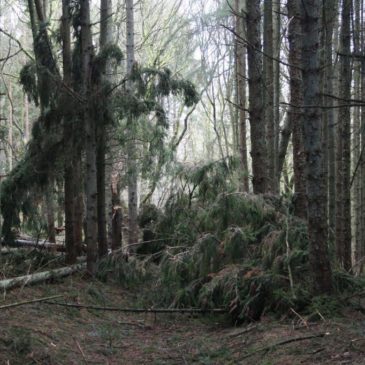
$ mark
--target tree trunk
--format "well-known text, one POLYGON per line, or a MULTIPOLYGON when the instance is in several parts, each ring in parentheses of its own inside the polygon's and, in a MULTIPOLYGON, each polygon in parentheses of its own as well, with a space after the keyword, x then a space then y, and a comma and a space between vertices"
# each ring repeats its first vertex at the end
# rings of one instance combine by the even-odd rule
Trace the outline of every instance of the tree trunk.
POLYGON ((304 127, 304 145, 306 156, 306 171, 308 206, 309 259, 312 270, 314 292, 320 294, 332 292, 332 276, 330 263, 328 255, 325 212, 326 191, 324 189, 322 171, 321 126, 320 91, 320 80, 319 55, 321 0, 302 0, 302 23, 303 39, 302 62, 304 94, 304 104, 305 112, 303 117, 304 127))
POLYGON ((112 177, 111 182, 112 202, 113 206, 112 227, 112 250, 116 250, 122 248, 122 223, 123 215, 120 198, 119 174, 114 174, 112 177))
MULTIPOLYGON (((324 96, 324 104, 330 108, 326 110, 325 109, 328 132, 328 214, 328 222, 329 226, 328 233, 329 241, 334 243, 335 221, 335 214, 336 204, 335 202, 336 194, 335 173, 336 175, 335 156, 335 124, 335 114, 333 98, 324 96)), ((332 95, 334 90, 333 83, 336 74, 332 58, 333 44, 334 40, 333 34, 336 16, 337 16, 335 0, 329 0, 324 3, 324 20, 323 20, 325 36, 325 58, 325 74, 324 93, 328 95, 332 95)))
POLYGON ((289 124, 292 128, 293 159, 294 173, 294 182, 295 192, 294 207, 295 215, 307 220, 307 202, 306 189, 305 166, 305 156, 303 142, 303 112, 301 107, 303 104, 303 85, 302 76, 300 68, 302 55, 302 40, 301 36, 302 32, 301 27, 300 0, 287 0, 288 15, 290 20, 288 31, 289 51, 289 64, 292 66, 289 68, 290 84, 290 108, 288 112, 289 124))
POLYGON ((12 91, 12 83, 9 83, 8 95, 9 99, 8 118, 8 167, 9 171, 11 171, 13 167, 13 105, 12 96, 13 98, 12 91))
POLYGON ((72 274, 85 268, 85 264, 77 264, 77 265, 66 267, 61 268, 49 271, 31 274, 3 280, 0 281, 0 289, 4 291, 5 290, 9 290, 13 288, 33 284, 40 283, 52 278, 59 278, 71 275, 72 274))
POLYGON ((94 276, 96 272, 98 253, 98 234, 97 203, 97 183, 96 160, 97 143, 96 142, 95 107, 92 100, 91 69, 91 64, 93 52, 90 17, 90 7, 89 0, 81 0, 80 14, 81 30, 81 44, 82 66, 82 77, 83 95, 87 104, 84 108, 83 114, 85 129, 86 175, 85 176, 86 212, 86 235, 85 239, 87 248, 87 269, 90 275, 94 276))
POLYGON ((47 220, 47 234, 49 242, 54 243, 56 242, 55 231, 55 216, 54 211, 55 213, 54 194, 54 185, 53 181, 50 181, 46 189, 45 198, 45 204, 47 220))
POLYGON ((273 13, 274 11, 273 20, 273 55, 275 60, 273 66, 273 70, 274 76, 273 75, 274 89, 274 143, 275 167, 277 192, 280 193, 280 182, 279 161, 279 157, 280 113, 280 95, 281 91, 280 78, 280 62, 276 60, 281 60, 281 33, 280 29, 281 25, 281 10, 279 1, 273 1, 273 13))
POLYGON ((236 25, 236 33, 239 35, 236 38, 236 55, 235 59, 236 67, 236 77, 237 97, 239 108, 238 112, 239 114, 239 144, 240 154, 241 170, 242 174, 241 179, 241 188, 243 192, 249 192, 248 170, 246 124, 246 53, 243 41, 246 37, 245 30, 244 12, 246 8, 246 0, 235 0, 235 9, 236 13, 235 17, 236 25))
MULTIPOLYGON (((136 159, 137 150, 134 138, 135 130, 133 118, 129 117, 127 124, 128 143, 127 150, 128 158, 127 163, 128 185, 128 222, 129 227, 128 244, 130 245, 138 243, 138 225, 137 221, 138 211, 138 187, 137 180, 138 176, 136 159)), ((134 52, 134 7, 133 0, 126 0, 126 11, 127 17, 126 22, 127 44, 127 76, 131 73, 135 61, 134 52)), ((127 88, 130 92, 132 89, 132 83, 129 79, 127 82, 127 88)))
POLYGON ((266 0, 264 3, 264 29, 263 34, 264 44, 263 51, 265 55, 263 59, 264 83, 264 115, 267 134, 266 135, 268 168, 267 172, 268 176, 268 182, 267 189, 272 193, 278 193, 276 169, 275 132, 274 105, 274 80, 273 57, 274 54, 273 49, 273 4, 272 0, 266 0))
POLYGON ((263 102, 262 58, 261 47, 260 0, 250 0, 247 4, 247 33, 248 47, 247 45, 248 61, 249 91, 249 114, 251 130, 251 148, 253 179, 253 189, 255 194, 265 193, 267 189, 267 156, 265 136, 265 126, 263 102))
POLYGON ((59 179, 57 179, 57 184, 56 182, 57 188, 57 226, 59 227, 63 227, 64 223, 64 199, 63 180, 59 179))
MULTIPOLYGON (((361 189, 361 234, 362 240, 360 249, 359 254, 363 258, 365 254, 365 156, 363 152, 360 163, 361 189)), ((365 152, 365 106, 361 106, 361 149, 365 152)), ((361 99, 365 101, 365 60, 364 57, 361 61, 361 99)), ((365 49, 365 33, 363 29, 360 36, 361 50, 364 55, 365 49)), ((364 16, 363 18, 364 10, 364 5, 362 1, 361 4, 360 11, 362 15, 361 20, 361 26, 364 27, 364 16)))
MULTIPOLYGON (((353 138, 353 153, 352 174, 355 174, 352 195, 353 206, 354 226, 353 233, 354 237, 353 258, 354 263, 358 262, 362 257, 361 219, 361 175, 357 169, 361 152, 361 126, 360 107, 356 106, 353 110, 353 128, 352 132, 353 138)), ((361 8, 359 0, 354 0, 354 30, 353 35, 354 53, 360 54, 361 50, 360 45, 361 23, 361 8)), ((354 98, 359 101, 361 97, 361 62, 354 60, 354 98)))
MULTIPOLYGON (((342 267, 346 270, 351 270, 351 209, 350 186, 351 150, 351 121, 350 108, 344 105, 339 111, 339 116, 337 130, 337 168, 336 185, 337 189, 336 194, 336 239, 337 257, 342 267)), ((341 25, 341 44, 340 69, 340 99, 345 102, 351 98, 351 68, 349 55, 351 51, 351 35, 350 31, 351 11, 351 0, 344 0, 342 8, 341 25)))
MULTIPOLYGON (((106 226, 106 194, 105 167, 106 145, 106 120, 101 120, 97 125, 97 188, 98 192, 97 196, 98 214, 98 233, 99 257, 102 257, 106 255, 108 251, 107 233, 106 226)), ((113 31, 112 4, 111 0, 101 0, 100 7, 100 52, 113 43, 112 35, 113 31)), ((106 82, 111 82, 111 68, 109 63, 104 71, 103 80, 106 82)), ((106 104, 105 109, 109 108, 106 104)), ((103 113, 102 118, 103 119, 105 113, 103 113)))
MULTIPOLYGON (((71 158, 65 159, 64 174, 64 200, 65 222, 65 237, 66 255, 65 259, 66 263, 71 264, 75 263, 77 256, 75 244, 74 229, 74 213, 75 205, 74 182, 75 176, 73 162, 75 150, 74 143, 75 145, 73 132, 74 126, 72 112, 63 119, 63 130, 65 149, 70 157, 71 158)), ((70 13, 70 0, 62 0, 62 14, 61 25, 62 47, 63 75, 63 81, 67 87, 72 84, 72 70, 71 47, 71 41, 70 28, 71 24, 70 13)), ((65 92, 63 96, 65 104, 69 102, 69 95, 65 92)))

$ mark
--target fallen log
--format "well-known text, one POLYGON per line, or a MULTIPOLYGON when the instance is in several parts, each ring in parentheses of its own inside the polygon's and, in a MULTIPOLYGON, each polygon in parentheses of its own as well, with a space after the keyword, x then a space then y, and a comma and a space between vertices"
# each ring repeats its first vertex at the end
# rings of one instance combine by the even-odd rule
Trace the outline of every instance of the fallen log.
POLYGON ((47 241, 37 241, 21 239, 17 239, 9 245, 6 244, 6 242, 2 242, 3 246, 18 247, 26 247, 44 249, 50 250, 61 251, 61 252, 65 250, 65 246, 62 244, 58 243, 54 243, 47 241))
POLYGON ((42 302, 45 304, 67 307, 82 309, 100 310, 105 311, 112 311, 132 313, 200 313, 205 314, 209 313, 224 314, 229 312, 225 309, 218 308, 212 309, 188 308, 124 308, 103 306, 85 305, 81 304, 65 303, 46 301, 42 302))
POLYGON ((8 290, 16 287, 34 284, 45 281, 51 278, 60 278, 71 275, 75 272, 82 270, 86 268, 86 263, 82 263, 71 266, 61 268, 49 271, 42 272, 26 275, 8 279, 2 280, 0 282, 0 289, 4 290, 8 290))
POLYGON ((38 248, 40 249, 53 250, 58 252, 61 251, 65 251, 65 245, 60 243, 55 243, 47 241, 32 241, 20 239, 14 241, 14 243, 10 246, 15 247, 13 246, 28 247, 38 248))

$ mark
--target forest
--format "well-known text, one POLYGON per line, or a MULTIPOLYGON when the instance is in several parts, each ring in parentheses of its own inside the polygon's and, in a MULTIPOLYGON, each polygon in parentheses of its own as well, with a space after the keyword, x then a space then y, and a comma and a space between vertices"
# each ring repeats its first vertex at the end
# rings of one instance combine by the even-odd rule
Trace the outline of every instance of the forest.
POLYGON ((0 362, 6 364, 339 364, 365 364, 365 8, 363 0, 0 0, 0 289, 0 362))

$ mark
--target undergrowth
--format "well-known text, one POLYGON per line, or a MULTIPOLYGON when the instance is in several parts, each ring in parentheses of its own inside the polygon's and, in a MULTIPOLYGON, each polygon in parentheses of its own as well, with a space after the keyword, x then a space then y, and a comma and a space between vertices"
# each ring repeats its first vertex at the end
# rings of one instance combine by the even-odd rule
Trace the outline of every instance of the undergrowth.
POLYGON ((331 300, 322 297, 312 298, 312 286, 308 256, 308 245, 307 228, 305 222, 291 214, 291 202, 288 198, 269 196, 256 196, 236 192, 229 178, 229 161, 215 164, 185 174, 185 186, 170 196, 162 210, 150 205, 143 210, 140 219, 141 227, 148 230, 148 240, 142 241, 143 260, 136 260, 126 263, 116 257, 103 260, 99 271, 102 278, 112 277, 125 286, 131 287, 148 281, 149 294, 145 296, 149 305, 155 305, 175 307, 224 308, 230 313, 233 322, 258 320, 264 312, 271 312, 277 315, 293 315, 293 311, 306 312, 335 313, 342 303, 338 296, 355 291, 364 286, 360 279, 339 270, 334 270, 333 281, 335 293, 331 300), (154 261, 154 255, 159 255, 159 261, 154 261))

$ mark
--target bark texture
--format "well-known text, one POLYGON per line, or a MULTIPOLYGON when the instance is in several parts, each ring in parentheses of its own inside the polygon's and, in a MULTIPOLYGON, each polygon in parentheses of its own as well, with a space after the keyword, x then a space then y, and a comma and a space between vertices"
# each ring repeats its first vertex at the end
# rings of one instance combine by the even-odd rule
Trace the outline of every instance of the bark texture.
POLYGON ((247 45, 248 61, 249 91, 249 115, 251 130, 251 151, 253 179, 253 190, 255 194, 265 193, 267 189, 267 154, 265 136, 265 124, 263 102, 262 52, 261 41, 261 25, 260 21, 261 17, 259 0, 253 0, 247 2, 247 35, 248 47, 247 45))
POLYGON ((290 84, 290 108, 288 112, 289 124, 292 129, 293 159, 294 173, 294 180, 295 194, 294 205, 295 215, 307 220, 307 203, 306 188, 305 165, 305 156, 303 142, 303 112, 302 108, 303 102, 303 85, 301 69, 300 70, 302 55, 302 38, 300 6, 300 0, 288 0, 287 4, 288 14, 290 21, 288 29, 289 53, 289 64, 292 66, 289 68, 290 84))
POLYGON ((331 267, 328 255, 327 238, 327 223, 325 219, 325 210, 326 192, 323 185, 322 164, 321 135, 322 125, 321 127, 320 88, 320 79, 319 56, 321 0, 302 0, 302 23, 303 37, 302 62, 304 94, 304 104, 305 112, 303 117, 304 127, 304 145, 306 156, 306 175, 307 181, 308 215, 309 253, 309 259, 312 270, 313 280, 313 288, 315 293, 330 293, 332 290, 332 276, 331 267))

